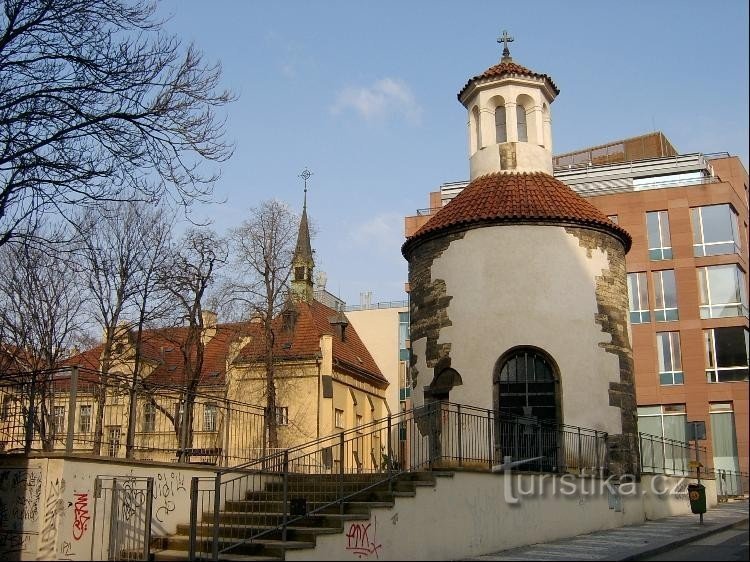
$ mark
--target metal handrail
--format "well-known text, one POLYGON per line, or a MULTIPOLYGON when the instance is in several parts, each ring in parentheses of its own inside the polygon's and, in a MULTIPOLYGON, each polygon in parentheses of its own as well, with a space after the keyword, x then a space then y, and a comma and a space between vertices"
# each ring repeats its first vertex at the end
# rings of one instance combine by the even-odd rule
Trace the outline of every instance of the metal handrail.
POLYGON ((489 470, 501 459, 533 460, 522 468, 526 471, 547 472, 591 471, 595 474, 605 475, 607 463, 607 433, 596 430, 520 417, 491 410, 447 402, 434 402, 275 453, 234 468, 217 470, 213 485, 199 494, 200 481, 193 484, 191 515, 191 545, 207 544, 209 529, 212 558, 274 533, 285 537, 289 526, 310 515, 336 507, 343 513, 344 502, 387 483, 389 488, 396 477, 407 472, 420 472, 452 466, 474 466, 489 470), (201 525, 203 541, 198 540, 198 510, 196 502, 209 507, 203 513, 209 516, 208 525, 201 525), (292 499, 303 497, 308 503, 302 513, 291 513, 292 499), (235 523, 221 523, 222 516, 235 523))

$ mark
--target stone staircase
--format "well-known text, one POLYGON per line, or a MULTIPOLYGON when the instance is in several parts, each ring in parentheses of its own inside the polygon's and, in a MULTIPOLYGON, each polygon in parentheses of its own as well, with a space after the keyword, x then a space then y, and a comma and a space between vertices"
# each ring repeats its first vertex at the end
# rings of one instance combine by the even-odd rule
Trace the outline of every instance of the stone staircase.
MULTIPOLYGON (((383 478, 383 474, 347 476, 347 481, 343 486, 345 494, 350 497, 343 502, 327 506, 316 513, 295 518, 288 526, 284 537, 280 528, 283 520, 283 484, 279 482, 266 483, 264 490, 247 493, 245 499, 226 501, 220 514, 219 549, 226 548, 244 538, 264 533, 252 541, 238 546, 220 556, 220 560, 233 561, 255 561, 284 560, 286 551, 315 548, 317 535, 343 533, 347 521, 368 520, 372 508, 394 507, 395 499, 414 497, 418 487, 435 487, 437 477, 452 477, 454 473, 446 471, 404 473, 396 476, 389 482, 378 482, 383 478)), ((323 475, 290 475, 288 479, 288 498, 307 498, 306 513, 337 500, 342 486, 337 476, 323 475)), ((178 525, 176 535, 152 539, 151 553, 153 560, 189 560, 189 524, 178 525)), ((209 512, 199 516, 195 551, 200 558, 211 559, 211 539, 213 532, 213 518, 209 512)))

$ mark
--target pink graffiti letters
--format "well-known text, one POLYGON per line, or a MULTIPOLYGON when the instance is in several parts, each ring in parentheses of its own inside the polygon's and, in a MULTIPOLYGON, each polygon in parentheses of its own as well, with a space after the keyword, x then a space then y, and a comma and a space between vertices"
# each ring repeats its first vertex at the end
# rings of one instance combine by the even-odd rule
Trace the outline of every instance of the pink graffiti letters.
POLYGON ((374 523, 351 523, 346 534, 347 540, 347 545, 345 550, 350 551, 359 558, 368 557, 374 554, 378 559, 378 552, 382 548, 382 544, 378 543, 376 538, 377 524, 376 518, 374 518, 374 523))

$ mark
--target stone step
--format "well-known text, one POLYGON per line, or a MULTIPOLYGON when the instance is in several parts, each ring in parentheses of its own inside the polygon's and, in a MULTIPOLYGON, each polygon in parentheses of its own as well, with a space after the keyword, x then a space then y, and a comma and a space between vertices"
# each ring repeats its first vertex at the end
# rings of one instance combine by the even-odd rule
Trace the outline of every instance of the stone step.
MULTIPOLYGON (((239 524, 225 524, 219 526, 219 535, 240 538, 249 538, 260 535, 265 539, 280 540, 283 532, 279 525, 239 524)), ((300 525, 296 522, 286 527, 286 541, 314 542, 317 535, 342 533, 343 527, 313 527, 300 525)), ((196 527, 197 536, 203 538, 209 538, 213 536, 213 523, 202 523, 196 527)), ((177 525, 177 534, 189 536, 190 530, 189 525, 177 525)))
MULTIPOLYGON (((242 555, 226 553, 219 556, 219 561, 232 562, 273 562, 282 561, 281 557, 261 555, 242 555)), ((151 553, 151 560, 158 561, 189 561, 189 554, 188 550, 153 550, 151 553)))
MULTIPOLYGON (((299 541, 291 540, 283 541, 271 538, 259 538, 252 541, 238 544, 242 537, 219 535, 219 551, 225 548, 234 547, 231 551, 221 555, 236 555, 269 556, 273 558, 283 557, 284 552, 288 550, 296 550, 314 548, 315 541, 299 541)), ((177 534, 158 539, 158 550, 189 551, 189 535, 177 534)), ((212 552, 212 539, 199 537, 196 540, 196 550, 201 552, 208 553, 212 552)))
MULTIPOLYGON (((283 504, 282 500, 274 501, 231 500, 226 502, 225 507, 225 511, 231 511, 251 513, 283 512, 283 504)), ((371 508, 380 507, 393 507, 394 504, 392 500, 369 501, 351 500, 344 501, 344 513, 361 513, 365 512, 371 508)), ((323 501, 307 502, 307 510, 311 511, 315 509, 322 508, 323 513, 339 512, 339 502, 323 501)))

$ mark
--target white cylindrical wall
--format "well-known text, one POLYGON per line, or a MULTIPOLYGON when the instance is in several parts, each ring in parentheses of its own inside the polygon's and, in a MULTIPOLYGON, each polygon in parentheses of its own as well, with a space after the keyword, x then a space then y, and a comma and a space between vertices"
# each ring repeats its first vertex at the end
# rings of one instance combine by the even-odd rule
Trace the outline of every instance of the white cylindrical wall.
MULTIPOLYGON (((601 250, 588 251, 564 227, 533 225, 509 225, 478 228, 467 231, 463 237, 455 240, 431 263, 431 281, 444 280, 447 296, 452 297, 446 311, 451 324, 440 329, 437 345, 450 343, 451 366, 460 373, 464 384, 450 391, 449 401, 493 409, 493 370, 499 357, 514 346, 535 346, 546 351, 559 366, 563 423, 619 434, 622 429, 620 408, 609 405, 609 383, 620 382, 620 366, 618 357, 601 347, 612 339, 595 320, 598 311, 596 293, 597 277, 610 268, 607 255, 601 250)), ((433 369, 426 364, 426 338, 411 341, 419 378, 414 401, 432 381, 433 369)))

